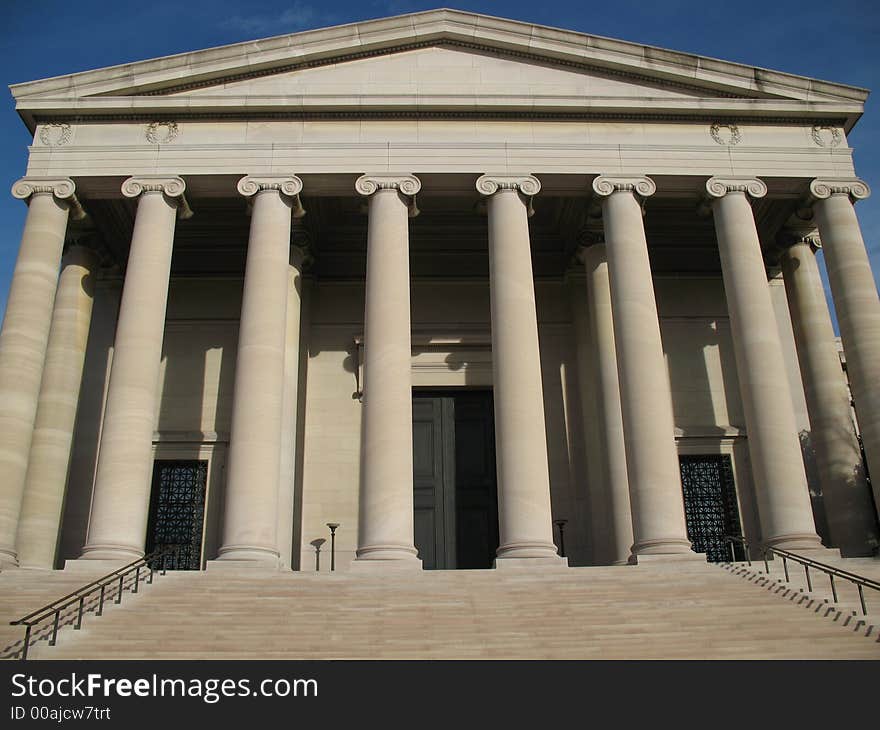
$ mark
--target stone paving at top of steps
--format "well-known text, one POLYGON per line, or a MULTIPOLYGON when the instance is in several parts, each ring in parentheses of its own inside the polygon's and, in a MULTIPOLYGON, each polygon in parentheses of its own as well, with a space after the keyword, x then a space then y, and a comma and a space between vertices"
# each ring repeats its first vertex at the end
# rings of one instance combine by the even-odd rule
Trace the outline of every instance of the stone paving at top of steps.
POLYGON ((220 571, 167 573, 141 593, 137 601, 114 606, 102 618, 87 617, 82 631, 65 630, 55 648, 39 644, 30 649, 33 658, 258 658, 680 658, 880 658, 880 645, 797 607, 715 566, 700 564, 677 568, 651 566, 590 568, 544 571, 450 571, 381 576, 343 573, 262 573, 251 577, 220 571))

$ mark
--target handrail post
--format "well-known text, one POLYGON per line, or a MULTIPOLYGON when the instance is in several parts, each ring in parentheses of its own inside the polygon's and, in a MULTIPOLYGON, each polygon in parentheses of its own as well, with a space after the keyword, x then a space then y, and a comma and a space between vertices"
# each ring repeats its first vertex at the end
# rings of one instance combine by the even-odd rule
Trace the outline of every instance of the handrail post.
POLYGON ((105 595, 106 583, 102 583, 100 589, 100 593, 99 606, 98 610, 95 615, 98 616, 103 616, 103 611, 105 595))
POLYGON ((20 658, 22 661, 27 659, 29 647, 32 628, 31 624, 26 624, 26 628, 25 632, 24 643, 22 651, 22 654, 20 658))
POLYGON ((56 609, 54 616, 53 631, 51 640, 49 642, 49 646, 56 646, 57 634, 59 626, 60 609, 56 609))
POLYGON ((122 599, 122 595, 123 587, 124 576, 120 575, 119 579, 119 583, 115 603, 120 604, 122 599))
POLYGON ((763 550, 762 548, 762 555, 765 567, 765 574, 769 576, 769 564, 767 554, 768 551, 765 547, 763 550))
POLYGON ((140 567, 139 565, 136 569, 136 575, 134 585, 131 592, 133 593, 137 593, 138 592, 139 584, 139 573, 140 567))
POLYGON ((836 603, 838 602, 838 598, 834 581, 834 577, 833 573, 829 573, 830 582, 833 599, 833 602, 836 603))
POLYGON ((790 582, 790 578, 787 566, 787 560, 785 555, 782 555, 782 560, 784 571, 784 572, 786 583, 790 582))
POLYGON ((78 615, 76 624, 74 627, 75 630, 80 630, 82 624, 83 614, 85 595, 82 595, 79 600, 78 615))
POLYGON ((804 564, 805 573, 808 590, 808 592, 812 593, 812 587, 809 570, 809 565, 804 564))
POLYGON ((858 591, 863 615, 867 615, 867 610, 864 596, 863 587, 862 583, 857 583, 858 591))
POLYGON ((746 559, 749 567, 752 567, 751 552, 750 547, 748 542, 743 541, 745 552, 746 559))
POLYGON ((734 540, 731 537, 728 542, 730 549, 731 559, 731 563, 736 563, 735 546, 734 540))

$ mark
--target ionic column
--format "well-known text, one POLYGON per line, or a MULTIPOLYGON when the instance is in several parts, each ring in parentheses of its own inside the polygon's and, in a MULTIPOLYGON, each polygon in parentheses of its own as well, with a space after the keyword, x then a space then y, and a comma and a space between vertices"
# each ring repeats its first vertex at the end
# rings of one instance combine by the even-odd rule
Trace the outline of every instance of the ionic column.
POLYGON ((277 523, 280 472, 290 245, 292 210, 295 206, 302 215, 298 199, 303 184, 297 176, 245 176, 237 183, 241 195, 254 197, 248 246, 237 352, 224 515, 223 541, 218 559, 256 561, 278 566, 277 523))
POLYGON ((488 219, 493 379, 500 544, 497 552, 496 567, 543 562, 564 564, 553 541, 550 492, 542 381, 528 221, 528 198, 540 192, 540 182, 533 176, 482 175, 476 182, 477 190, 487 197, 488 219))
POLYGON ((281 567, 290 569, 293 534, 293 519, 296 470, 297 423, 302 299, 302 273, 307 254, 302 246, 291 246, 288 273, 288 287, 286 317, 286 332, 282 410, 282 428, 278 506, 277 536, 281 567))
POLYGON ((599 518, 610 523, 613 540, 611 557, 614 564, 622 564, 628 561, 633 543, 633 528, 628 479, 617 360, 614 333, 610 282, 606 247, 600 234, 579 250, 578 255, 584 266, 586 274, 590 328, 593 335, 592 345, 595 367, 597 407, 600 422, 598 431, 604 482, 601 486, 606 496, 607 513, 599 518))
POLYGON ((71 179, 28 177, 17 181, 12 188, 13 197, 28 201, 29 208, 9 292, 0 338, 0 482, 0 566, 17 564, 16 539, 20 511, 56 288, 69 211, 72 207, 81 217, 82 211, 74 195, 75 185, 71 179))
POLYGON ((364 175, 356 181, 356 192, 369 197, 364 336, 364 372, 358 546, 354 566, 380 560, 396 561, 396 565, 418 568, 421 564, 414 546, 410 296, 408 217, 416 211, 412 199, 422 185, 413 175, 364 175))
POLYGON ((880 498, 880 393, 880 301, 853 203, 869 196, 870 190, 863 181, 855 179, 840 180, 814 180, 809 187, 814 200, 813 210, 822 242, 831 291, 845 353, 850 385, 869 469, 874 478, 875 498, 880 498))
POLYGON ((732 336, 763 539, 766 544, 787 549, 805 549, 822 547, 815 528, 791 396, 788 388, 781 347, 758 236, 748 196, 763 197, 768 189, 761 180, 746 178, 713 178, 705 184, 712 204, 732 336))
POLYGON ((851 416, 849 397, 834 339, 833 327, 814 252, 822 245, 814 231, 788 230, 783 232, 784 251, 780 258, 811 427, 811 443, 815 451, 816 461, 833 544, 846 556, 870 555, 878 540, 874 511, 864 473, 860 451, 851 416))
POLYGON ((122 186, 123 196, 139 199, 119 311, 93 495, 87 542, 83 549, 82 559, 103 559, 115 561, 129 561, 143 556, 152 480, 152 442, 159 397, 159 376, 172 251, 176 219, 189 217, 191 213, 184 197, 185 183, 180 177, 140 176, 127 179, 122 186))
POLYGON ((664 355, 639 197, 651 196, 657 188, 647 177, 615 177, 602 175, 593 180, 593 190, 602 200, 603 220, 611 287, 611 303, 619 382, 634 539, 632 553, 634 557, 672 554, 693 555, 686 531, 679 463, 675 443, 671 392, 664 355))
POLYGON ((54 564, 68 471, 84 361, 90 326, 98 257, 92 249, 82 245, 73 245, 64 255, 55 300, 39 396, 18 530, 17 545, 19 561, 22 566, 52 568, 54 564))

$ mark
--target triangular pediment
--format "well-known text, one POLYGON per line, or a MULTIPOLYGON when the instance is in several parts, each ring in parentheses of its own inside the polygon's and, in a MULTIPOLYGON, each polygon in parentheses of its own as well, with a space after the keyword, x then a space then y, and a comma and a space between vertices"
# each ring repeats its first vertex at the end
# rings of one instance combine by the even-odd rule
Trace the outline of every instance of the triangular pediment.
POLYGON ((385 53, 365 58, 339 58, 323 64, 266 74, 259 74, 243 79, 208 83, 169 92, 174 95, 201 96, 233 96, 242 97, 342 95, 372 96, 389 95, 517 95, 573 97, 676 98, 723 96, 717 91, 671 82, 662 82, 622 72, 612 72, 584 66, 558 64, 548 59, 524 58, 506 54, 502 51, 481 50, 452 44, 434 46, 385 53))
POLYGON ((11 87, 20 114, 33 129, 36 119, 66 116, 212 113, 288 113, 298 104, 307 111, 419 111, 519 112, 531 108, 542 113, 636 113, 641 100, 651 100, 650 111, 665 115, 760 116, 840 119, 848 130, 862 112, 867 91, 855 87, 565 30, 454 10, 443 9, 307 31, 19 84, 11 87))

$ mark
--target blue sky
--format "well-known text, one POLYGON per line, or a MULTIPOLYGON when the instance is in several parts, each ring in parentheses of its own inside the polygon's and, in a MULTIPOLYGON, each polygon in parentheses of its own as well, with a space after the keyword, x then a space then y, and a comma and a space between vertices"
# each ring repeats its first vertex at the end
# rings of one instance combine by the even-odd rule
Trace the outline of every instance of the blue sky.
MULTIPOLYGON (((548 25, 719 58, 877 90, 867 103, 865 114, 848 139, 856 151, 855 161, 858 174, 877 191, 857 207, 876 280, 880 266, 880 86, 877 82, 880 54, 880 4, 875 0, 849 0, 840 4, 814 0, 712 2, 689 0, 582 0, 571 2, 510 1, 451 3, 451 7, 548 25)), ((443 3, 400 0, 366 0, 323 3, 312 0, 154 0, 142 3, 131 0, 44 0, 38 3, 0 0, 5 12, 0 37, 0 63, 4 83, 9 84, 318 27, 441 7, 443 3)), ((7 193, 12 183, 24 174, 30 135, 17 115, 9 92, 0 110, 0 311, 3 311, 27 208, 7 193)))

